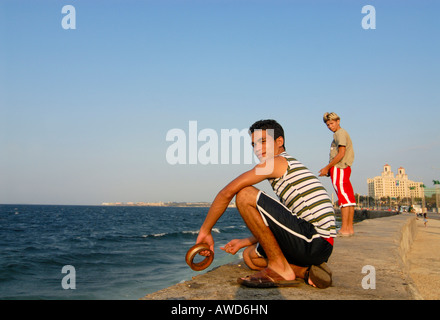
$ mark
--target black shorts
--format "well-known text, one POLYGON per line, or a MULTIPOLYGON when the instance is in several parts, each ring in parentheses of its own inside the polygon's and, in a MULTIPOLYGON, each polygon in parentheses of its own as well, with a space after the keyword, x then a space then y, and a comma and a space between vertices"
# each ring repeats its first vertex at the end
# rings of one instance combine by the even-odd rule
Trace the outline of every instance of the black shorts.
MULTIPOLYGON (((328 261, 333 249, 333 245, 328 241, 319 235, 312 224, 303 219, 299 218, 280 202, 268 196, 264 192, 260 191, 257 200, 257 207, 265 223, 271 230, 288 262, 295 265, 305 267, 312 265, 317 265, 328 261)), ((260 243, 255 251, 262 257, 267 257, 260 243)))

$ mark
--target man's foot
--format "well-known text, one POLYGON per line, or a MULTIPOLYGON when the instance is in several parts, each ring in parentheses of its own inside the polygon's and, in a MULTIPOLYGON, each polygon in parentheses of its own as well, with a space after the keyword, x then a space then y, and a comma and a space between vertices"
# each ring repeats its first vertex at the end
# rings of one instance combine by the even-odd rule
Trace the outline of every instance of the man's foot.
POLYGON ((342 228, 337 231, 337 236, 342 236, 340 237, 348 236, 352 236, 354 235, 354 231, 353 228, 342 228))
POLYGON ((289 287, 298 286, 301 282, 297 280, 286 280, 276 272, 269 268, 267 268, 253 275, 242 278, 238 278, 237 281, 240 284, 248 287, 259 288, 284 287, 289 287))
POLYGON ((339 231, 337 234, 338 237, 349 237, 354 235, 354 231, 353 233, 349 233, 341 232, 339 231))

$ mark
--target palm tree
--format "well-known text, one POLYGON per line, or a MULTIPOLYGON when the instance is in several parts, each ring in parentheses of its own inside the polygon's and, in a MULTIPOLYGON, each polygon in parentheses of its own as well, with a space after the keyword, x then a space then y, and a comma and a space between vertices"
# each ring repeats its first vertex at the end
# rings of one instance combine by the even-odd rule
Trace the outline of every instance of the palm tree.
POLYGON ((436 201, 437 213, 439 213, 439 193, 440 181, 438 180, 433 180, 433 185, 435 186, 436 190, 436 201))

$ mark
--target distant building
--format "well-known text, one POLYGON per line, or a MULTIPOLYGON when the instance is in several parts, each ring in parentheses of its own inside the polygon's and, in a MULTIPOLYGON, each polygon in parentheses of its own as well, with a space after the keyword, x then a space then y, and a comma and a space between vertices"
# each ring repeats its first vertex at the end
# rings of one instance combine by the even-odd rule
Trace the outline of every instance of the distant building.
POLYGON ((379 199, 383 197, 400 198, 422 198, 424 190, 423 191, 422 182, 416 182, 409 180, 404 168, 400 167, 395 177, 394 174, 391 170, 391 166, 387 164, 383 167, 382 175, 367 179, 368 187, 368 193, 369 197, 373 197, 375 199, 379 199))

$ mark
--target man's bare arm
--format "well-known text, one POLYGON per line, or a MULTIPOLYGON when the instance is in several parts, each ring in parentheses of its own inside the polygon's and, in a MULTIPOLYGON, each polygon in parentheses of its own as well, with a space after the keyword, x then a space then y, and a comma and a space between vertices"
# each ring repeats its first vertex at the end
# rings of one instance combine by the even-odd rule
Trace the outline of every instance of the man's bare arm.
POLYGON ((230 202, 239 191, 246 187, 254 185, 266 179, 281 177, 287 169, 287 160, 283 157, 277 157, 267 160, 263 163, 259 164, 252 169, 242 174, 232 181, 219 192, 213 202, 209 210, 205 220, 200 230, 196 243, 204 242, 210 245, 212 251, 214 248, 214 242, 211 234, 211 230, 227 208, 230 202), (269 167, 273 168, 273 170, 265 170, 269 167))

